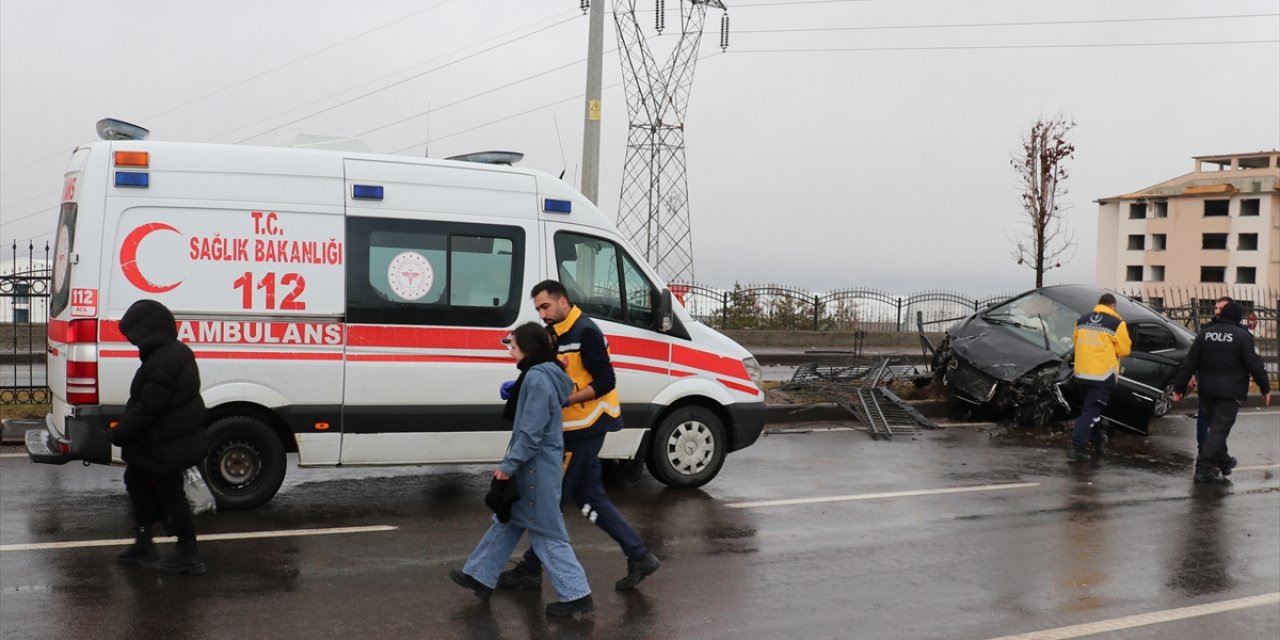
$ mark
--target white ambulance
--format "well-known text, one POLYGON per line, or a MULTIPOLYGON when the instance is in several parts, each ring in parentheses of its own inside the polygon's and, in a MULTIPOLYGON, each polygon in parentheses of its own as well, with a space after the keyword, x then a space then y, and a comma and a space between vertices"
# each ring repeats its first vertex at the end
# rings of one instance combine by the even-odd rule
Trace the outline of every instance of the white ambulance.
MULTIPOLYGON (((501 339, 519 323, 539 320, 527 292, 541 279, 558 278, 607 335, 627 428, 608 436, 601 455, 608 460, 643 462, 659 481, 675 487, 698 487, 717 475, 727 454, 756 442, 765 423, 762 371, 746 349, 694 319, 593 204, 558 178, 506 165, 308 149, 155 142, 138 139, 108 139, 76 148, 66 171, 57 233, 48 336, 48 376, 54 402, 45 429, 26 434, 31 460, 59 464, 73 459, 68 426, 77 421, 105 428, 122 413, 139 354, 119 331, 119 319, 132 302, 149 297, 170 307, 200 366, 210 445, 203 470, 222 508, 253 508, 270 500, 283 481, 288 451, 305 467, 497 462, 505 452, 510 425, 502 419, 498 387, 517 373, 501 339)), ((105 138, 124 138, 107 122, 105 138)))

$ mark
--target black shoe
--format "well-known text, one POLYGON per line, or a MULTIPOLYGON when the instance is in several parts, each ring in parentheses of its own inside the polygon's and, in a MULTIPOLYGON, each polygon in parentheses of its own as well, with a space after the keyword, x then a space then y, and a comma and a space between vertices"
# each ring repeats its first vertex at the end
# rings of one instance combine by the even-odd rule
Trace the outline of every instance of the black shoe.
POLYGON ((476 597, 483 601, 488 601, 493 590, 492 588, 488 587, 473 577, 457 569, 450 569, 449 576, 452 581, 462 587, 472 590, 476 597))
POLYGON ((1238 463, 1237 457, 1229 457, 1227 463, 1220 466, 1220 469, 1222 476, 1230 476, 1238 463))
POLYGON ((594 605, 590 593, 580 598, 565 602, 556 602, 546 605, 545 612, 547 616, 570 617, 576 614, 583 614, 588 613, 594 610, 594 605))
POLYGON ((158 568, 162 573, 171 574, 200 575, 205 575, 207 571, 206 567, 199 555, 198 551, 194 549, 188 550, 179 549, 174 556, 160 562, 158 568))
POLYGON ((139 540, 132 544, 122 553, 117 556, 117 560, 121 565, 132 566, 144 565, 157 562, 159 558, 154 543, 149 539, 144 540, 139 540))
POLYGON ((1100 432, 1098 437, 1093 440, 1094 454, 1100 458, 1106 456, 1106 449, 1109 442, 1109 437, 1104 432, 1100 432))
POLYGON ((1221 475, 1218 469, 1213 469, 1206 472, 1197 471, 1194 475, 1193 480, 1197 483, 1206 483, 1223 482, 1227 481, 1225 477, 1221 475))
POLYGON ((635 589, 638 584, 660 567, 660 560, 651 553, 647 553, 641 560, 628 560, 628 570, 627 575, 617 581, 614 586, 616 590, 623 591, 635 589))
POLYGON ((1068 461, 1075 462, 1089 462, 1092 458, 1088 453, 1080 449, 1073 448, 1068 450, 1067 457, 1068 461))
POLYGON ((531 590, 540 591, 542 572, 540 568, 536 570, 530 569, 522 562, 517 562, 513 568, 500 574, 497 581, 497 588, 505 590, 531 590))

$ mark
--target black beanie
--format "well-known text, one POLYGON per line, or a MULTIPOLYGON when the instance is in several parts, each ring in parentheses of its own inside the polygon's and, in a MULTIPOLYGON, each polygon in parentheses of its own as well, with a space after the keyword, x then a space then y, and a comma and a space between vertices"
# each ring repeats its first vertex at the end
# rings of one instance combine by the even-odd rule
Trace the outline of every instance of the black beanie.
POLYGON ((1235 324, 1239 324, 1244 316, 1243 307, 1238 303, 1233 301, 1225 304, 1220 312, 1219 316, 1223 321, 1235 324))

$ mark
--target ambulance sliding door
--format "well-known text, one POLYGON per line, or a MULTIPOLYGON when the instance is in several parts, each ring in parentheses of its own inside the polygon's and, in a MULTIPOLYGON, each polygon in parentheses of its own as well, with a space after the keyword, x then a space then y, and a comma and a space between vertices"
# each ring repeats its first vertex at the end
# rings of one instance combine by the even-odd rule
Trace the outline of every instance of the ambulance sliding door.
POLYGON ((487 170, 351 160, 346 162, 348 199, 347 333, 341 463, 346 464, 383 464, 497 461, 504 453, 511 425, 502 419, 498 387, 518 373, 501 340, 518 321, 534 320, 530 306, 524 304, 526 274, 536 272, 538 228, 530 212, 535 210, 534 182, 531 176, 487 170))

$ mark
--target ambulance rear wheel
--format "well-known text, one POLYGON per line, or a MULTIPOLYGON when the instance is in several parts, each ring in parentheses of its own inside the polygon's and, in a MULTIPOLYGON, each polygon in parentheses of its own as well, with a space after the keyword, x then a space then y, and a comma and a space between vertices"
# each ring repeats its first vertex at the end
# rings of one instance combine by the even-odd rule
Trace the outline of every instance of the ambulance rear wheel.
POLYGON ((278 490, 284 478, 286 459, 282 442, 267 424, 255 418, 246 416, 232 416, 215 421, 207 428, 209 449, 204 462, 205 476, 220 510, 244 510, 256 508, 269 501, 278 490))
POLYGON ((708 409, 698 406, 685 406, 674 411, 666 417, 653 433, 652 444, 647 461, 650 472, 657 480, 669 486, 679 488, 692 488, 704 485, 717 475, 724 462, 727 446, 724 428, 718 416, 708 409))

